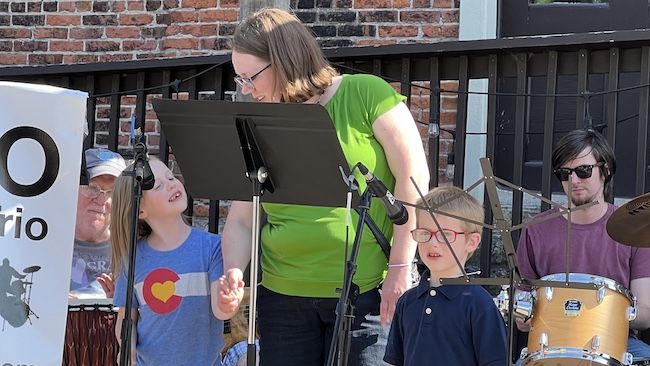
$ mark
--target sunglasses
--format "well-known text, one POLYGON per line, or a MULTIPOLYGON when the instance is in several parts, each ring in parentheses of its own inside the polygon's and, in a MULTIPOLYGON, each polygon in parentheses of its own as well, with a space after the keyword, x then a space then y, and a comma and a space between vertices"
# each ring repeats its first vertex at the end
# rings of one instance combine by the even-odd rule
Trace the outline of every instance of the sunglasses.
POLYGON ((595 164, 578 166, 574 168, 558 168, 553 171, 557 178, 561 181, 569 181, 571 174, 575 172, 576 176, 581 179, 587 179, 592 176, 593 168, 602 166, 605 163, 601 162, 595 164))
POLYGON ((268 64, 268 65, 250 77, 244 78, 245 77, 236 76, 234 77, 234 81, 243 88, 245 86, 251 89, 255 89, 255 87, 253 81, 260 74, 271 66, 271 64, 268 64))
POLYGON ((463 234, 470 234, 470 232, 458 232, 454 230, 449 229, 445 229, 438 231, 432 231, 428 229, 424 228, 418 228, 411 231, 411 233, 413 240, 419 243, 425 243, 430 241, 434 236, 438 242, 443 244, 447 241, 451 244, 455 242, 458 235, 463 234))

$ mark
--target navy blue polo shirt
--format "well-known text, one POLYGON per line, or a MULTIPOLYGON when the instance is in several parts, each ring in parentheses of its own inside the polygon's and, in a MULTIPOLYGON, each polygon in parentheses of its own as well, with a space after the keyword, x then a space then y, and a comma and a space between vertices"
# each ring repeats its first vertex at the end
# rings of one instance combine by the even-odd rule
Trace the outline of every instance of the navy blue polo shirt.
POLYGON ((418 286, 405 292, 398 301, 390 331, 384 359, 388 364, 413 366, 422 365, 453 365, 466 366, 479 365, 502 366, 506 364, 507 345, 505 323, 490 294, 479 285, 444 285, 432 288, 429 284, 429 271, 422 275, 418 286))

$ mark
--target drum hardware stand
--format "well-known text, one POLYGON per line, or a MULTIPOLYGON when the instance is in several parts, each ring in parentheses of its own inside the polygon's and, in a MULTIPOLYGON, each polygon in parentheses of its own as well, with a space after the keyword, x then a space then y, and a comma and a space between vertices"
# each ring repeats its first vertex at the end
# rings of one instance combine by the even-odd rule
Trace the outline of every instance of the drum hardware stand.
POLYGON ((132 319, 132 301, 134 290, 134 278, 137 244, 139 237, 139 229, 138 229, 140 205, 143 190, 148 190, 154 187, 154 178, 149 165, 147 151, 144 137, 136 123, 135 118, 133 118, 131 135, 134 153, 134 171, 125 171, 121 174, 134 176, 132 192, 133 192, 133 200, 131 210, 131 238, 130 242, 128 267, 124 269, 127 273, 125 315, 122 322, 121 333, 121 341, 119 366, 130 366, 131 355, 132 319))
MULTIPOLYGON (((501 233, 509 271, 509 278, 469 278, 449 243, 445 240, 447 245, 463 274, 461 278, 440 278, 441 284, 467 284, 509 286, 509 297, 507 326, 508 325, 506 366, 511 366, 510 359, 514 351, 515 325, 515 312, 514 303, 516 286, 523 284, 531 286, 551 286, 581 289, 598 289, 594 284, 569 282, 569 275, 566 276, 566 281, 549 281, 522 279, 519 273, 516 261, 516 253, 510 232, 565 214, 570 215, 572 211, 588 208, 598 203, 594 202, 572 208, 566 208, 540 195, 504 180, 494 175, 489 159, 484 157, 479 160, 484 175, 464 192, 469 192, 484 182, 496 225, 489 225, 477 222, 451 214, 437 210, 437 208, 458 197, 454 196, 434 206, 429 206, 424 199, 424 196, 413 179, 411 179, 421 199, 427 205, 424 207, 400 201, 404 204, 423 210, 428 211, 436 225, 438 230, 442 230, 433 213, 442 215, 479 225, 492 230, 496 229, 501 233), (496 181, 515 190, 522 191, 551 205, 558 208, 559 212, 531 221, 514 226, 512 226, 505 220, 496 187, 496 181)), ((567 272, 569 263, 567 257, 567 272)))
POLYGON ((193 197, 220 200, 253 201, 253 215, 251 229, 250 296, 247 357, 247 366, 256 365, 256 348, 255 344, 257 289, 258 281, 261 201, 272 203, 337 207, 342 207, 349 188, 340 183, 338 171, 343 167, 350 167, 344 155, 327 109, 319 105, 286 103, 281 104, 275 103, 154 99, 153 104, 168 141, 173 148, 176 159, 184 174, 186 187, 193 197), (212 167, 208 169, 197 156, 223 157, 210 163, 212 167), (319 183, 317 192, 314 183, 319 183))

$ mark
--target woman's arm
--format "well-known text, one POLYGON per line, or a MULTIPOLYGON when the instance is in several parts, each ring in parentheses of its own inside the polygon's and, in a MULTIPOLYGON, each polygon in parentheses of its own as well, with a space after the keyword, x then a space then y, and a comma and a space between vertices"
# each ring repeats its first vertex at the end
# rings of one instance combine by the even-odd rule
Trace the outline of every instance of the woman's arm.
MULTIPOLYGON (((397 199, 405 202, 414 203, 420 198, 415 187, 411 181, 411 176, 420 190, 425 194, 429 189, 429 171, 421 137, 410 112, 405 103, 400 103, 393 108, 380 116, 373 124, 373 132, 384 149, 391 172, 396 179, 395 190, 394 194, 397 199)), ((398 298, 407 290, 412 287, 411 266, 389 267, 382 290, 381 321, 384 324, 391 321, 398 298)), ((406 206, 410 218, 405 225, 394 225, 393 240, 389 263, 394 264, 412 263, 418 245, 412 239, 410 233, 416 226, 415 211, 414 207, 406 206)))

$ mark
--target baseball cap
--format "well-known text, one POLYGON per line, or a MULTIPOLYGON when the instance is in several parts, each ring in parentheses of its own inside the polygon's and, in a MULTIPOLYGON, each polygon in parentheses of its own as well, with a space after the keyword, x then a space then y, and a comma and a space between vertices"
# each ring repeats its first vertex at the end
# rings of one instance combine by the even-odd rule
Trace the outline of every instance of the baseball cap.
POLYGON ((91 179, 97 176, 105 174, 111 175, 117 177, 119 177, 122 172, 126 167, 125 162, 121 155, 107 149, 101 148, 92 148, 86 150, 85 153, 86 166, 88 174, 88 179, 91 179))

